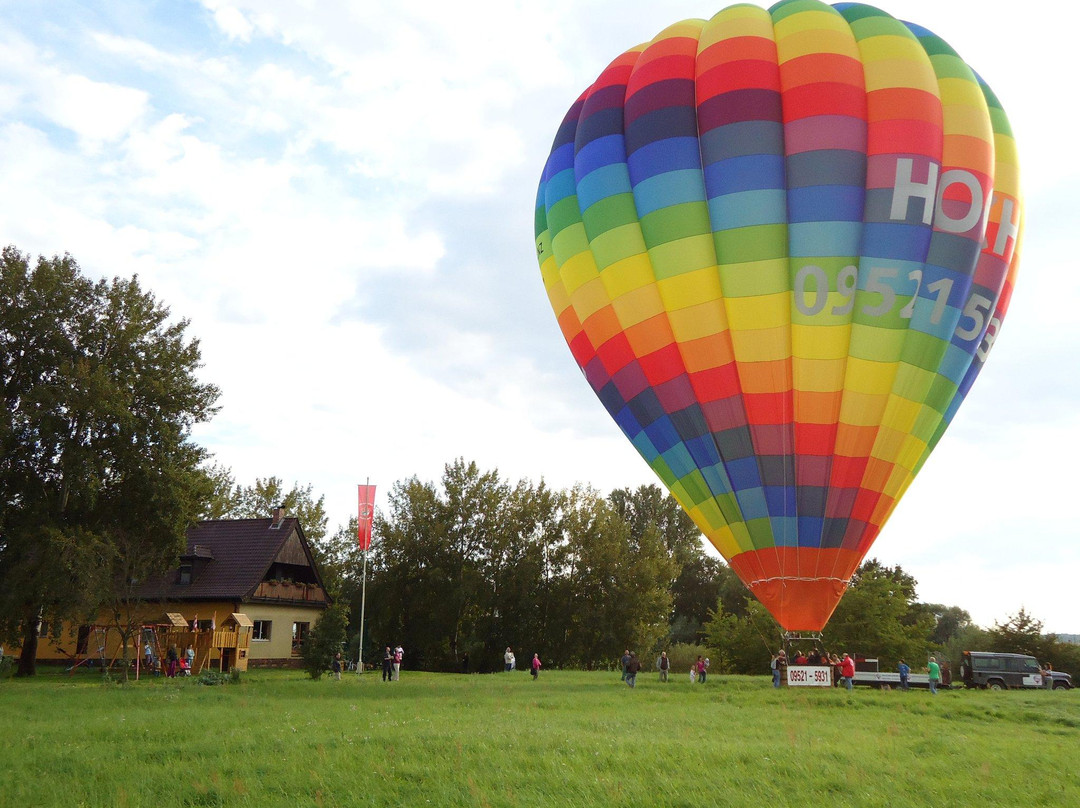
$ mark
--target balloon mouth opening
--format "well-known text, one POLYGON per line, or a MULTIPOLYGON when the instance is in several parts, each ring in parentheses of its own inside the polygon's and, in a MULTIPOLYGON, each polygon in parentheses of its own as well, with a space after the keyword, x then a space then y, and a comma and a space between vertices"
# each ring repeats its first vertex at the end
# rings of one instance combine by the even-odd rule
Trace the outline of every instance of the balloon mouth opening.
POLYGON ((822 631, 848 586, 848 580, 836 577, 813 577, 779 576, 754 580, 748 583, 748 588, 766 607, 786 631, 822 631))

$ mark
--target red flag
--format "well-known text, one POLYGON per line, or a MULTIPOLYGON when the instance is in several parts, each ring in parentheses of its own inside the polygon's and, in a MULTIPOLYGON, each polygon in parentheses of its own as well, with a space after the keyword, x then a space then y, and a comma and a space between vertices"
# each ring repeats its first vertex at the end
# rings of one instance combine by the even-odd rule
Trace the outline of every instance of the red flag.
POLYGON ((376 486, 372 485, 358 485, 358 542, 360 550, 367 551, 370 547, 372 535, 372 524, 373 520, 375 492, 376 486))

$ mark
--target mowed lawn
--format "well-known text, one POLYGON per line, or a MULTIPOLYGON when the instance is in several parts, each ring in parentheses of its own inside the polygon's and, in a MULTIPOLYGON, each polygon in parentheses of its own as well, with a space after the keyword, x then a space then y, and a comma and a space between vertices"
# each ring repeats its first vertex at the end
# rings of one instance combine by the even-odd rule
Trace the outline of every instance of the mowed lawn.
POLYGON ((251 672, 238 684, 205 687, 194 680, 149 679, 123 687, 103 683, 95 673, 0 681, 0 712, 7 730, 0 751, 0 806, 345 806, 349 805, 608 806, 913 806, 957 804, 984 806, 1080 805, 1080 691, 942 692, 936 698, 925 692, 772 689, 769 678, 712 676, 703 687, 680 675, 663 686, 652 672, 641 675, 634 691, 622 684, 617 673, 544 671, 535 683, 526 672, 470 676, 403 672, 400 682, 383 684, 377 674, 311 681, 298 672, 251 672))

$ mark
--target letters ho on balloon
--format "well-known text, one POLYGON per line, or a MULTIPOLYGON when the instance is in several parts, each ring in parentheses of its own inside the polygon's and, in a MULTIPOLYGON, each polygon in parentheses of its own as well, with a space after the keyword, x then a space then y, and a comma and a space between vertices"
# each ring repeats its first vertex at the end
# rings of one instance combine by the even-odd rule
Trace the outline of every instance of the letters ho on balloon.
MULTIPOLYGON (((991 202, 998 201, 1003 209, 1002 223, 992 246, 982 241, 982 247, 1008 262, 1019 231, 1013 199, 1003 195, 985 200, 977 176, 963 169, 955 169, 940 175, 937 163, 925 162, 926 182, 912 180, 912 158, 898 159, 890 216, 893 220, 906 221, 910 203, 922 203, 922 221, 945 232, 970 234, 986 222, 991 202), (966 198, 954 199, 946 207, 946 194, 953 185, 961 186, 967 193, 966 198)), ((971 291, 954 334, 962 340, 972 340, 984 334, 977 353, 983 362, 992 345, 1000 319, 991 317, 989 329, 983 330, 992 301, 975 291, 971 291)), ((794 281, 794 305, 803 315, 817 314, 828 302, 828 286, 824 271, 819 266, 805 265, 796 273, 794 281)), ((878 305, 864 304, 863 313, 877 317, 891 310, 897 298, 892 285, 897 269, 878 265, 870 266, 865 289, 881 295, 878 305)), ((838 290, 845 303, 833 307, 832 314, 848 314, 853 306, 858 270, 853 264, 843 267, 838 276, 838 290)), ((925 286, 934 303, 929 315, 931 324, 941 323, 954 282, 948 278, 942 278, 925 286)), ((899 310, 900 317, 909 319, 914 315, 916 301, 922 290, 923 273, 921 269, 912 269, 906 277, 912 285, 909 302, 899 310)))
POLYGON ((684 20, 615 58, 571 106, 559 127, 538 188, 535 244, 546 292, 571 353, 603 406, 734 571, 787 630, 820 630, 827 622, 853 573, 953 418, 980 373, 1006 314, 1019 262, 1023 223, 1016 144, 999 99, 947 43, 928 29, 858 3, 785 0, 767 10, 744 4, 723 9, 709 20, 684 20))

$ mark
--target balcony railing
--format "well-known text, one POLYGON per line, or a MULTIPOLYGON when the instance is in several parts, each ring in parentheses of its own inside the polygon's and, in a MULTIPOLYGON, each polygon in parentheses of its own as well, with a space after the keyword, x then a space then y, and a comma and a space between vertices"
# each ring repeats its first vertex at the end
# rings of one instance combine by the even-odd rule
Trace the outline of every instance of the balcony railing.
POLYGON ((264 581, 257 586, 253 597, 279 600, 323 603, 328 602, 327 594, 320 586, 300 583, 264 581))

